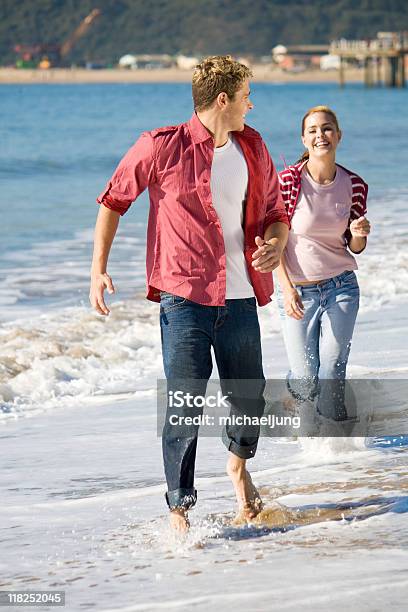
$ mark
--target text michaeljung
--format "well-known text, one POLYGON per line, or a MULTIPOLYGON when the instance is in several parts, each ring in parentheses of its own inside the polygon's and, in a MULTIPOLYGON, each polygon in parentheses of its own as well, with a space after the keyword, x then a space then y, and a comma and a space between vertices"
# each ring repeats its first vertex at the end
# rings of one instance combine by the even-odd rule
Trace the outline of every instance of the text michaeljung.
POLYGON ((298 430, 300 426, 300 417, 287 415, 283 416, 277 416, 273 414, 269 414, 261 416, 237 415, 220 415, 216 417, 204 414, 192 416, 171 414, 169 417, 169 424, 175 426, 219 426, 223 427, 228 426, 252 426, 256 427, 261 426, 273 429, 276 427, 290 427, 298 430))

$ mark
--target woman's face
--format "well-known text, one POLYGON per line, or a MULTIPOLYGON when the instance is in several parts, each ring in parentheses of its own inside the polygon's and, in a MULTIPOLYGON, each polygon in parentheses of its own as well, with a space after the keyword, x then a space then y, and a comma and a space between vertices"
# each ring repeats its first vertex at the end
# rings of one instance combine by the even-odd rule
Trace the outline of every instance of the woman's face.
POLYGON ((308 149, 310 158, 314 158, 321 159, 329 155, 334 156, 336 149, 341 137, 341 132, 337 130, 336 125, 331 116, 324 112, 317 112, 308 116, 305 121, 304 132, 302 136, 302 141, 305 147, 308 149))

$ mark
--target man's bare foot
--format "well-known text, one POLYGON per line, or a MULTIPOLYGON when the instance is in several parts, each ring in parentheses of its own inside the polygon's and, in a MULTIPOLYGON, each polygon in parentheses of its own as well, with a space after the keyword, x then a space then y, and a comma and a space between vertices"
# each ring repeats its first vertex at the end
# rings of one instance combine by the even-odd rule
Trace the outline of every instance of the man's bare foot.
POLYGON ((262 509, 263 505, 258 491, 253 483, 250 475, 246 469, 246 460, 242 459, 231 453, 227 465, 227 473, 231 478, 235 491, 238 504, 239 515, 246 520, 255 518, 262 509))
POLYGON ((170 511, 170 527, 174 530, 182 533, 186 533, 190 526, 187 511, 182 508, 177 508, 170 511))
POLYGON ((250 473, 246 470, 246 472, 247 484, 250 496, 250 502, 255 506, 257 510, 257 515, 263 508, 263 503, 259 493, 252 480, 250 473))

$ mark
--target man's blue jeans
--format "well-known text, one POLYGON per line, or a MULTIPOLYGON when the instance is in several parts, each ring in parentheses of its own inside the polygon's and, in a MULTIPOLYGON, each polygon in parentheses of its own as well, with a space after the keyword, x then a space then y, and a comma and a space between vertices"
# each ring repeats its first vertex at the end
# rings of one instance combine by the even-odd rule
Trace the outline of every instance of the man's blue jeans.
POLYGON ((344 400, 346 369, 355 322, 359 306, 359 287, 354 271, 347 271, 337 276, 317 284, 296 287, 304 306, 304 317, 299 321, 285 314, 282 292, 278 292, 278 302, 279 312, 282 319, 284 339, 290 366, 290 371, 287 378, 289 391, 300 402, 313 399, 317 396, 317 409, 320 414, 335 420, 343 420, 348 418, 344 400))
MULTIPOLYGON (((235 387, 229 398, 231 409, 230 415, 241 415, 262 416, 265 405, 263 396, 265 381, 263 373, 260 334, 255 298, 226 300, 226 305, 218 307, 205 306, 165 292, 161 292, 160 320, 164 369, 167 381, 168 398, 177 380, 178 391, 185 380, 183 392, 204 396, 213 367, 211 353, 213 347, 223 393, 227 393, 222 380, 235 387), (250 378, 250 393, 240 388, 244 383, 246 387, 250 378)), ((171 425, 168 417, 175 414, 195 416, 203 411, 199 408, 189 409, 185 406, 177 409, 168 407, 162 440, 164 466, 168 489, 166 499, 170 509, 191 507, 195 504, 197 495, 194 486, 194 476, 198 429, 198 425, 180 427, 171 425)), ((236 455, 245 459, 255 456, 260 427, 231 425, 226 427, 223 440, 228 449, 236 455)))

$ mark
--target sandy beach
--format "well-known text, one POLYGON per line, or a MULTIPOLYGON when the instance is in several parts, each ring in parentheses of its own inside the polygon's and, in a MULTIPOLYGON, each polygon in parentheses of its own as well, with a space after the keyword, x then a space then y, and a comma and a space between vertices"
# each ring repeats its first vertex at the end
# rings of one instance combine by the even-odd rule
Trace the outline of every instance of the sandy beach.
MULTIPOLYGON (((168 69, 147 70, 143 69, 137 70, 106 69, 100 70, 90 70, 79 68, 68 69, 64 68, 55 68, 47 70, 0 68, 0 84, 23 83, 147 83, 183 82, 190 83, 192 72, 188 70, 182 70, 174 68, 168 69)), ((338 71, 306 70, 298 73, 285 72, 277 68, 272 68, 267 65, 256 65, 252 67, 255 82, 273 82, 280 83, 303 82, 313 83, 326 82, 338 82, 338 71)), ((363 80, 363 71, 355 68, 346 70, 346 82, 359 82, 363 80)))

